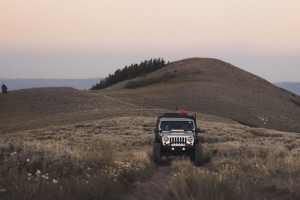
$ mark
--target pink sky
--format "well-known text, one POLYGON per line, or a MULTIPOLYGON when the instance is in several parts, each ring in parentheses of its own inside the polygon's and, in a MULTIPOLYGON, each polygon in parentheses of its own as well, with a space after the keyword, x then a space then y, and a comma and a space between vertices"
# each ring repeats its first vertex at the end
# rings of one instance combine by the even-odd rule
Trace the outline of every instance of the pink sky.
POLYGON ((102 77, 126 65, 155 57, 161 57, 171 61, 192 57, 210 57, 217 58, 256 74, 271 81, 284 81, 280 79, 287 79, 300 82, 300 1, 296 0, 285 1, 281 0, 253 0, 249 1, 231 0, 224 1, 216 0, 162 0, 128 0, 124 1, 116 0, 62 0, 58 1, 40 0, 23 1, 19 0, 0 0, 0 58, 1 78, 74 78, 102 77), (16 68, 24 67, 24 71, 36 71, 26 74, 18 74, 16 68), (56 74, 54 69, 52 73, 46 72, 49 65, 60 72, 56 74), (71 76, 66 71, 73 68, 75 72, 71 76), (27 62, 22 64, 21 60, 28 54, 27 62), (282 75, 268 72, 271 68, 282 75), (49 54, 48 58, 43 61, 44 56, 49 54), (287 71, 283 77, 282 70, 287 71), (90 73, 85 72, 89 67, 90 73), (70 57, 76 57, 75 61, 70 57), (35 59, 39 59, 38 65, 35 59), (67 56, 64 61, 63 56, 67 56), (15 61, 20 59, 20 63, 15 61), (94 58, 98 55, 98 59, 94 58))

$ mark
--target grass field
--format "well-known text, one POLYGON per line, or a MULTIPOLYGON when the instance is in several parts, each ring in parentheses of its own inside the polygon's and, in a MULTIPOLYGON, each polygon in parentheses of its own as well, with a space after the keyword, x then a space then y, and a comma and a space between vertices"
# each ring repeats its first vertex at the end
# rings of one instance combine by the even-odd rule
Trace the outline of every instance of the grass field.
POLYGON ((294 199, 300 198, 300 194, 298 190, 300 182, 299 137, 297 133, 281 132, 267 129, 247 127, 234 122, 221 122, 213 117, 207 116, 208 120, 202 114, 197 124, 207 131, 201 134, 204 149, 205 163, 202 167, 194 167, 186 157, 164 159, 162 166, 155 166, 151 161, 153 134, 152 130, 156 117, 147 117, 147 111, 144 116, 110 117, 81 123, 24 131, 2 136, 0 147, 1 171, 0 194, 1 199, 101 199, 137 199, 141 198, 152 199, 294 199), (157 173, 161 173, 160 177, 157 173))

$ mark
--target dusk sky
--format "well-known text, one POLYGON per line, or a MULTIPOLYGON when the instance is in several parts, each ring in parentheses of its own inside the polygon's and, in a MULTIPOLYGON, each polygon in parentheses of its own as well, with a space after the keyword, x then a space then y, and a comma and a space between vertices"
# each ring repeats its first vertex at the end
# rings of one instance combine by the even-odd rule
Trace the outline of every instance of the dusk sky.
POLYGON ((162 58, 170 62, 192 57, 201 57, 216 58, 232 64, 247 71, 255 74, 271 82, 291 81, 300 83, 300 0, 253 0, 249 1, 233 0, 101 0, 62 0, 58 1, 48 0, 0 0, 0 78, 88 78, 105 77, 119 68, 153 58, 162 58))

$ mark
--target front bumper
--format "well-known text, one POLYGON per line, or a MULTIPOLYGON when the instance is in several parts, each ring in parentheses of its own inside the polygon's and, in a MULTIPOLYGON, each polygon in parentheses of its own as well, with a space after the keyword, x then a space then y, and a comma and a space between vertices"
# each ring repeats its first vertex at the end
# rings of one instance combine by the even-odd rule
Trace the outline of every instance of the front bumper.
POLYGON ((162 153, 161 151, 163 157, 164 156, 175 156, 186 155, 190 155, 194 154, 195 148, 194 146, 162 146, 162 153))

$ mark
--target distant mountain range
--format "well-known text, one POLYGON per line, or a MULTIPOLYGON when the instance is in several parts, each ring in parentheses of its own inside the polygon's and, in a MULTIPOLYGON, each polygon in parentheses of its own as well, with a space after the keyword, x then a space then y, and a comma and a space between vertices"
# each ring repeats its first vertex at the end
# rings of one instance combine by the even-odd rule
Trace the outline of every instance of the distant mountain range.
POLYGON ((87 90, 91 88, 95 84, 100 82, 101 78, 78 79, 10 79, 0 78, 0 85, 4 84, 7 86, 8 90, 9 91, 23 89, 31 88, 44 87, 72 87, 76 89, 82 90, 87 89, 87 90))
POLYGON ((298 95, 299 97, 300 95, 300 82, 278 82, 280 83, 275 83, 273 84, 279 87, 287 90, 293 93, 298 95))

